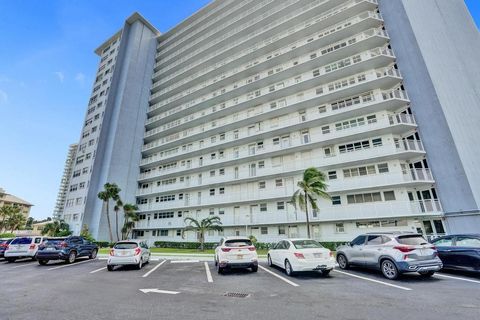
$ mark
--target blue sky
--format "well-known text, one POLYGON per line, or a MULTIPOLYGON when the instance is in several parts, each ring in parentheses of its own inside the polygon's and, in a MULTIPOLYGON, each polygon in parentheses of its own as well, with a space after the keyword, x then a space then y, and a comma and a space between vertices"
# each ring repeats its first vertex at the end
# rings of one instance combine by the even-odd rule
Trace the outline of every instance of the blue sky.
MULTIPOLYGON (((209 2, 208 0, 144 0, 140 1, 122 0, 102 0, 52 0, 48 1, 40 0, 23 1, 11 0, 0 0, 0 187, 34 204, 31 215, 36 218, 44 218, 52 215, 65 159, 69 144, 78 142, 85 111, 98 61, 97 57, 92 51, 121 28, 125 19, 135 11, 139 12, 162 32, 167 31, 209 2)), ((480 22, 480 0, 465 0, 478 26, 480 22)))

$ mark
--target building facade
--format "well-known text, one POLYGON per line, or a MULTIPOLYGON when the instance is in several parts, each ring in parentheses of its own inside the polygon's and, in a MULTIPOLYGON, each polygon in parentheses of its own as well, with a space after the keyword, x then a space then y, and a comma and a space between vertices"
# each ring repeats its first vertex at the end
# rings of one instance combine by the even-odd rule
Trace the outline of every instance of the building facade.
POLYGON ((21 213, 24 215, 25 219, 29 219, 28 218, 30 214, 30 209, 34 205, 14 195, 7 193, 4 189, 0 188, 0 207, 7 206, 14 206, 19 208, 21 213))
MULTIPOLYGON (((156 241, 193 241, 196 234, 181 235, 185 217, 200 219, 211 216, 220 216, 224 232, 209 232, 206 241, 216 241, 223 235, 254 235, 259 241, 270 242, 286 237, 306 236, 305 214, 288 203, 305 168, 316 167, 326 174, 330 199, 319 199, 319 211, 311 211, 312 237, 324 241, 348 241, 357 234, 370 231, 416 231, 433 236, 462 229, 460 219, 472 222, 478 215, 478 146, 472 145, 473 134, 479 115, 478 84, 468 84, 479 76, 473 72, 446 77, 437 70, 452 49, 473 41, 479 46, 478 34, 462 1, 413 1, 339 0, 233 1, 213 2, 168 32, 156 37, 153 54, 148 46, 151 69, 145 69, 144 93, 136 105, 143 130, 131 131, 141 135, 126 158, 103 157, 99 181, 116 182, 117 175, 103 176, 114 167, 123 165, 136 171, 119 187, 126 186, 125 198, 136 198, 140 219, 134 231, 135 237, 156 241), (430 24, 450 30, 445 37, 431 44, 425 38, 436 33, 430 24), (451 113, 464 109, 474 114, 465 124, 451 113), (459 200, 449 193, 453 179, 464 197, 459 200), (464 94, 469 95, 454 107, 452 98, 464 94), (468 85, 468 93, 452 82, 468 85), (446 148, 456 151, 444 157, 446 148), (442 93, 450 85, 454 92, 442 93), (444 221, 451 214, 455 222, 444 221), (438 133, 447 147, 436 139, 438 133), (432 57, 436 51, 442 52, 439 57, 432 57)), ((102 203, 95 198, 102 184, 90 184, 86 202, 92 201, 90 215, 102 217, 102 203)), ((100 219, 84 219, 99 237, 106 237, 105 223, 100 219)), ((469 54, 454 52, 459 56, 452 69, 467 61, 472 69, 480 64, 469 54)), ((111 149, 99 146, 97 150, 108 155, 111 149)), ((128 143, 116 137, 120 146, 128 143)))
MULTIPOLYGON (((63 219, 63 211, 65 207, 66 203, 66 197, 69 190, 71 184, 70 182, 73 177, 73 170, 75 163, 78 145, 79 144, 71 144, 69 147, 66 160, 65 161, 64 169, 61 180, 53 214, 54 219, 63 219)), ((75 177, 81 175, 81 172, 77 172, 75 177)))

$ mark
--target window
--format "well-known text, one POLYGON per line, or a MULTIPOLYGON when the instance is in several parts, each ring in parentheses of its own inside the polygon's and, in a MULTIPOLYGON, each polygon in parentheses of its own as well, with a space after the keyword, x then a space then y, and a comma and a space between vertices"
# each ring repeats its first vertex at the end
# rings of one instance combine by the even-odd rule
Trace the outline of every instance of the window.
POLYGON ((369 235, 367 239, 367 241, 366 245, 379 245, 383 243, 383 240, 381 235, 369 235))
POLYGON ((85 188, 85 182, 81 182, 80 184, 79 182, 79 189, 81 189, 85 188))
POLYGON ((160 232, 160 236, 168 236, 168 230, 159 230, 160 232))
POLYGON ((326 111, 326 106, 321 106, 319 107, 318 108, 318 112, 321 113, 325 113, 326 111))
POLYGON ((81 172, 81 170, 76 170, 75 172, 74 170, 73 177, 77 177, 80 176, 81 172))
POLYGON ((78 185, 76 183, 75 185, 71 185, 70 188, 70 192, 75 191, 78 189, 78 185))
POLYGON ((382 139, 380 138, 375 138, 377 139, 372 139, 372 143, 373 147, 377 147, 382 146, 382 139))
POLYGON ((341 200, 340 196, 333 196, 331 197, 332 203, 332 205, 341 205, 341 200))
POLYGON ((181 236, 182 234, 182 230, 181 229, 177 229, 176 232, 176 236, 181 236))
POLYGON ((260 232, 263 236, 264 235, 268 234, 268 227, 262 227, 260 228, 260 232))
POLYGON ((265 168, 265 162, 263 161, 259 161, 258 164, 258 168, 261 169, 265 168))
POLYGON ((261 203, 260 206, 260 211, 262 212, 266 212, 267 210, 267 204, 265 203, 261 203))
POLYGON ((282 187, 283 185, 283 179, 275 179, 275 186, 278 187, 282 187))
POLYGON ((364 203, 373 202, 377 202, 382 201, 380 192, 376 192, 374 193, 369 193, 359 194, 347 195, 347 203, 349 204, 364 203))
POLYGON ((278 234, 281 235, 285 235, 286 233, 286 231, 285 226, 279 226, 278 229, 278 234))
POLYGON ((225 188, 224 187, 220 187, 219 190, 219 194, 224 194, 225 192, 225 188))
POLYGON ((336 223, 335 226, 335 232, 338 233, 345 233, 344 223, 336 223))
POLYGON ((305 143, 309 143, 310 141, 309 132, 310 131, 306 130, 301 132, 302 138, 302 142, 305 143))
POLYGON ((210 173, 210 177, 214 177, 215 175, 215 170, 211 170, 210 173))
POLYGON ((283 202, 277 202, 277 210, 284 210, 285 208, 285 202, 281 201, 283 202))
POLYGON ((385 173, 389 172, 388 163, 382 163, 384 164, 379 164, 377 165, 378 169, 378 172, 381 173, 385 173))
POLYGON ((394 191, 385 191, 384 194, 384 200, 387 201, 391 201, 395 200, 395 196, 394 191))
POLYGON ((272 160, 272 166, 275 167, 281 166, 283 164, 283 160, 282 156, 278 156, 276 157, 272 157, 271 162, 272 160))
POLYGON ((273 145, 279 145, 280 143, 280 138, 276 137, 278 138, 274 138, 272 139, 273 145))
POLYGON ((215 189, 211 189, 209 190, 210 196, 214 196, 215 194, 215 189))
POLYGON ((258 184, 258 188, 261 189, 265 189, 266 187, 266 182, 264 181, 260 181, 258 184))
POLYGON ((326 134, 330 133, 330 126, 326 125, 328 126, 324 126, 320 129, 322 130, 322 134, 326 134))
POLYGON ((337 172, 335 171, 329 171, 328 173, 328 177, 330 180, 337 179, 337 172))
POLYGON ((366 237, 367 236, 361 235, 363 236, 359 236, 352 241, 351 240, 351 245, 353 246, 360 245, 364 245, 366 237))

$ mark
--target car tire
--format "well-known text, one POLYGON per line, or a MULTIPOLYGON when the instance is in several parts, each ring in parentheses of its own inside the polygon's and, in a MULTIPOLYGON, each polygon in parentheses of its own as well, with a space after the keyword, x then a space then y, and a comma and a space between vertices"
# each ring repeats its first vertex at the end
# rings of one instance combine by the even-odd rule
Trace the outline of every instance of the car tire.
POLYGON ((435 273, 435 271, 426 271, 424 272, 420 272, 418 273, 422 276, 420 277, 428 278, 432 277, 435 273))
POLYGON ((257 272, 258 270, 258 266, 252 266, 251 268, 252 272, 257 272))
POLYGON ((36 255, 31 258, 33 260, 31 261, 36 261, 37 260, 37 256, 36 255))
POLYGON ((41 266, 46 265, 47 265, 48 261, 49 260, 38 260, 39 265, 43 265, 41 266))
POLYGON ((12 263, 13 263, 17 260, 14 258, 6 258, 7 262, 12 263))
POLYGON ((114 270, 114 266, 112 265, 107 265, 107 270, 109 271, 113 271, 114 270))
POLYGON ((393 261, 389 259, 384 259, 381 263, 381 271, 385 278, 389 279, 390 280, 394 280, 398 278, 399 277, 399 273, 398 269, 393 261))
POLYGON ((321 272, 321 275, 325 277, 329 276, 329 275, 331 271, 332 270, 325 270, 321 272))
POLYGON ((218 274, 223 274, 224 272, 224 267, 220 267, 220 265, 221 264, 217 263, 217 270, 218 274))
POLYGON ((337 262, 340 268, 345 270, 349 269, 349 265, 348 260, 344 254, 338 254, 337 257, 337 262))
POLYGON ((75 251, 71 251, 69 254, 69 255, 66 261, 69 264, 71 264, 75 262, 77 255, 75 251))
POLYGON ((269 267, 272 267, 273 265, 273 263, 270 255, 268 255, 267 258, 267 263, 269 267))
POLYGON ((287 259, 285 262, 285 272, 287 276, 293 276, 294 274, 294 272, 290 263, 287 259))
POLYGON ((99 250, 95 249, 90 253, 89 258, 90 259, 95 259, 97 256, 98 251, 99 250))
POLYGON ((138 270, 141 270, 143 266, 143 259, 140 259, 140 260, 136 267, 138 270))

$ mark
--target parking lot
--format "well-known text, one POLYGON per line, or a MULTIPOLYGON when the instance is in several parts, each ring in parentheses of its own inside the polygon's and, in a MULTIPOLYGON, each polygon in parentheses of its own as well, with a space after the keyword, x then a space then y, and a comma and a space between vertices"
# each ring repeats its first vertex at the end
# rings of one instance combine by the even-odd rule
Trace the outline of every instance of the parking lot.
POLYGON ((480 277, 456 273, 439 273, 429 279, 422 278, 415 274, 403 275, 399 281, 387 281, 378 272, 355 269, 346 271, 334 270, 327 278, 315 273, 304 274, 287 278, 280 269, 268 267, 265 262, 261 262, 257 274, 246 270, 231 271, 223 275, 218 275, 212 261, 165 259, 157 256, 141 270, 123 267, 111 272, 106 271, 106 261, 101 257, 94 260, 80 260, 74 264, 52 263, 42 267, 30 259, 13 263, 0 261, 2 296, 0 300, 0 319, 195 319, 419 319, 478 319, 480 312, 480 277))

